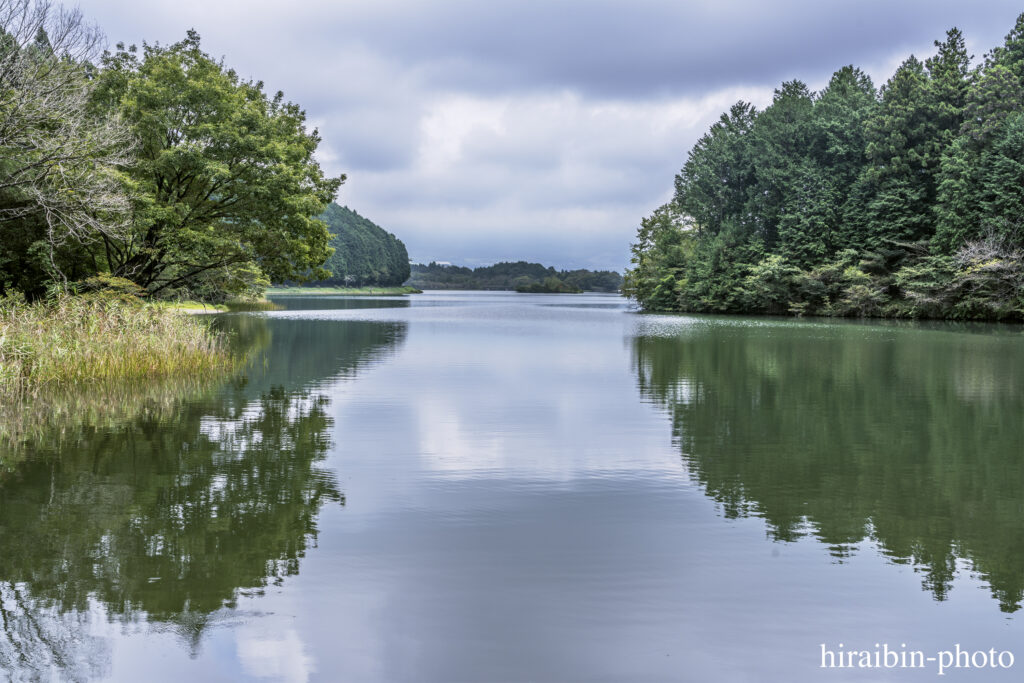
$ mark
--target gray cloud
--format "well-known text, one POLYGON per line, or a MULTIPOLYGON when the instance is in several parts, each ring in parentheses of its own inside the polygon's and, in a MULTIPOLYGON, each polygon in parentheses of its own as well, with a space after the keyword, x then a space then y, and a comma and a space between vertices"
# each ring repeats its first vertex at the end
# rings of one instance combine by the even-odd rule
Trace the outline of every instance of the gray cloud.
POLYGON ((833 70, 849 62, 863 67, 881 83, 910 52, 926 57, 947 28, 959 25, 977 55, 1002 41, 1021 9, 1010 1, 968 7, 952 0, 829 2, 786 0, 775 2, 636 0, 625 2, 570 0, 551 2, 445 0, 354 2, 315 1, 288 4, 234 0, 149 0, 144 9, 132 0, 82 0, 82 10, 102 26, 112 41, 173 43, 194 27, 203 35, 205 49, 248 77, 258 78, 303 106, 325 140, 319 156, 328 172, 349 174, 339 199, 401 236, 414 256, 459 262, 523 258, 561 264, 623 268, 638 220, 665 199, 690 146, 723 109, 740 97, 764 106, 780 81, 800 77, 813 88, 823 87, 833 70))

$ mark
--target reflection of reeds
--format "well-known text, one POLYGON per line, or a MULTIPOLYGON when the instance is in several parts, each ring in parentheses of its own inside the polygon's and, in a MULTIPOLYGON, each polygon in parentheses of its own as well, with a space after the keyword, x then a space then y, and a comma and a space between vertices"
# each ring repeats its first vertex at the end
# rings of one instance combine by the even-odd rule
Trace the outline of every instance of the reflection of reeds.
POLYGON ((254 312, 284 310, 283 306, 268 300, 251 301, 243 300, 236 300, 226 302, 227 309, 232 312, 254 312))
POLYGON ((26 305, 23 301, 0 299, 0 477, 25 451, 58 434, 86 429, 103 429, 148 413, 157 417, 170 414, 181 399, 197 398, 214 389, 250 362, 255 348, 269 341, 263 328, 229 334, 217 329, 210 321, 162 308, 101 296, 97 297, 66 297, 42 304, 26 305))
POLYGON ((157 420, 172 414, 182 400, 198 399, 224 383, 223 374, 203 376, 191 375, 186 377, 147 381, 124 382, 102 381, 75 387, 54 387, 37 391, 16 402, 0 401, 0 478, 29 451, 58 450, 61 442, 79 440, 83 430, 100 431, 138 417, 149 416, 157 420))

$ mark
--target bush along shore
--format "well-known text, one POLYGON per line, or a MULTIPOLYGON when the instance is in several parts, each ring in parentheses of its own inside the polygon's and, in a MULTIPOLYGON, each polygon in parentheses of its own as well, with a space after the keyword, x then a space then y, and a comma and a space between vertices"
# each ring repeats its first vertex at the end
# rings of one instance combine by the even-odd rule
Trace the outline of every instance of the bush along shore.
POLYGON ((210 375, 229 372, 236 364, 224 337, 213 330, 207 321, 161 306, 144 303, 135 297, 106 293, 76 295, 61 294, 30 304, 21 296, 13 293, 0 299, 0 401, 9 402, 31 397, 43 390, 110 382, 126 382, 210 375))
POLYGON ((675 198, 641 222, 624 288, 645 310, 660 311, 1009 320, 1024 319, 1024 21, 1022 14, 1003 43, 973 66, 960 30, 952 28, 927 60, 910 56, 879 90, 864 72, 850 65, 838 70, 824 89, 813 93, 800 81, 784 82, 764 110, 739 101, 695 144, 675 181, 675 198))

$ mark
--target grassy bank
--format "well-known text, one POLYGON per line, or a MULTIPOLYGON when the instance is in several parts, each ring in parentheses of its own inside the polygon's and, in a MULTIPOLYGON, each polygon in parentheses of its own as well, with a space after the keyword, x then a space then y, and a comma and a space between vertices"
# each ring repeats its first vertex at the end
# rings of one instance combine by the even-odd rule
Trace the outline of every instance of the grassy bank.
POLYGON ((66 387, 93 382, 116 381, 120 382, 206 375, 231 369, 233 361, 224 339, 212 331, 206 322, 166 307, 139 303, 124 297, 97 295, 63 296, 44 302, 28 304, 17 298, 0 299, 0 401, 8 401, 37 392, 41 388, 66 387))
POLYGON ((423 291, 414 287, 404 286, 402 287, 375 287, 353 288, 325 287, 276 287, 268 289, 266 295, 285 295, 396 295, 419 294, 423 291))
POLYGON ((171 310, 176 310, 189 312, 208 313, 229 312, 229 307, 225 304, 215 304, 191 300, 182 300, 180 301, 166 301, 154 302, 152 305, 171 310))
POLYGON ((165 301, 151 302, 153 306, 192 313, 248 312, 281 310, 283 307, 265 299, 255 300, 239 299, 216 304, 193 300, 165 301))

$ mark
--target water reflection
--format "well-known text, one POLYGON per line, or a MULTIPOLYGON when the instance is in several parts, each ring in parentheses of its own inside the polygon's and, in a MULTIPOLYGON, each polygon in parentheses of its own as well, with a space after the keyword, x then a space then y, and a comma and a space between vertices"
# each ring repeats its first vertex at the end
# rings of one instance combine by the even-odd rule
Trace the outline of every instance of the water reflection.
POLYGON ((870 541, 894 562, 913 565, 937 600, 946 599, 962 560, 988 583, 1003 612, 1019 610, 1024 590, 1024 461, 1020 456, 1024 436, 1024 384, 1019 380, 1024 361, 1019 335, 983 336, 957 333, 832 325, 770 323, 743 326, 697 320, 658 321, 659 329, 630 341, 640 392, 670 412, 674 436, 690 474, 728 517, 761 516, 774 540, 789 541, 811 533, 840 560, 870 541))
MULTIPOLYGON (((314 387, 325 382, 354 377, 365 367, 379 362, 400 348, 407 334, 407 323, 403 321, 347 321, 341 325, 337 321, 314 319, 280 319, 242 314, 224 316, 216 322, 240 344, 251 344, 250 340, 265 335, 272 343, 263 343, 243 378, 250 395, 258 395, 271 387, 282 385, 293 389, 314 387)), ((288 301, 289 311, 294 302, 288 301)))
POLYGON ((270 297, 274 305, 292 311, 329 310, 379 309, 386 308, 408 308, 412 305, 409 296, 371 296, 319 295, 306 296, 298 295, 278 295, 270 297))
POLYGON ((324 504, 345 504, 334 473, 321 466, 331 442, 332 420, 327 411, 329 399, 317 390, 323 382, 354 377, 366 364, 398 347, 406 332, 401 323, 329 325, 315 321, 280 324, 260 316, 227 316, 219 323, 231 330, 237 345, 261 347, 250 369, 221 388, 158 402, 116 415, 44 422, 0 456, 10 464, 0 482, 0 670, 35 678, 57 671, 63 680, 85 680, 105 675, 110 644, 87 634, 87 624, 97 616, 125 623, 148 624, 175 631, 195 651, 221 608, 234 606, 240 595, 257 593, 298 573, 301 559, 317 540, 317 517, 324 504))

